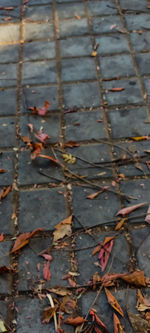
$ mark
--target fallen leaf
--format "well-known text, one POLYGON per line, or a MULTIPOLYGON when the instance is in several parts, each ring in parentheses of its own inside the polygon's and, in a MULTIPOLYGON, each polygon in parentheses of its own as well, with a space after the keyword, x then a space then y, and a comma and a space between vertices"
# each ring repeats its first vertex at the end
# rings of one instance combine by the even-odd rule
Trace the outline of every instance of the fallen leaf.
POLYGON ((107 297, 108 302, 123 318, 124 316, 124 315, 123 311, 121 307, 114 296, 112 294, 109 290, 105 288, 105 292, 107 297))
POLYGON ((36 114, 41 116, 45 116, 47 112, 48 108, 52 105, 47 101, 45 101, 44 106, 43 108, 38 108, 34 106, 35 107, 29 107, 29 110, 32 111, 32 114, 36 114))
POLYGON ((11 267, 4 266, 0 266, 0 274, 3 274, 13 272, 15 271, 15 269, 11 267))
POLYGON ((3 231, 0 235, 0 242, 3 242, 4 238, 4 235, 3 231))
POLYGON ((150 223, 150 206, 149 206, 145 220, 147 223, 150 223))
POLYGON ((79 20, 82 18, 78 15, 75 15, 75 17, 78 21, 79 20))
POLYGON ((5 173, 7 171, 4 169, 0 169, 0 173, 5 173))
POLYGON ((43 228, 38 228, 40 229, 37 229, 32 232, 24 233, 18 236, 12 249, 10 252, 11 253, 13 253, 19 250, 29 243, 29 241, 33 236, 42 231, 43 231, 43 228))
POLYGON ((34 135, 37 140, 44 144, 45 144, 48 139, 50 138, 48 134, 44 133, 41 131, 37 132, 38 133, 34 132, 34 135))
POLYGON ((121 87, 119 88, 113 88, 109 89, 109 91, 114 92, 120 92, 126 89, 121 87))
POLYGON ((88 197, 87 195, 87 199, 91 199, 92 200, 98 197, 99 195, 100 194, 107 190, 108 190, 109 186, 104 186, 103 189, 102 189, 99 191, 89 195, 88 197))
POLYGON ((115 313, 113 315, 114 329, 114 333, 125 333, 125 332, 121 324, 119 319, 115 313))
POLYGON ((0 319, 0 332, 6 332, 7 330, 2 319, 0 319))
POLYGON ((132 140, 137 141, 150 140, 150 136, 142 136, 138 137, 131 137, 132 140))
POLYGON ((143 271, 134 271, 133 273, 121 274, 105 274, 102 278, 102 283, 103 285, 108 287, 113 285, 112 282, 118 279, 121 279, 127 282, 128 284, 136 286, 146 286, 146 279, 143 271))
POLYGON ((72 227, 72 215, 70 216, 61 222, 57 225, 56 224, 55 229, 56 229, 53 234, 54 238, 53 239, 53 243, 57 242, 58 240, 63 238, 65 236, 70 236, 72 232, 71 225, 72 227))
POLYGON ((104 241, 102 246, 103 246, 100 251, 98 257, 98 258, 100 261, 101 266, 101 270, 104 271, 107 265, 110 255, 112 249, 114 244, 114 240, 112 238, 109 242, 105 243, 104 242, 106 241, 104 241))
POLYGON ((103 328, 104 332, 107 333, 108 332, 107 328, 103 322, 101 320, 96 313, 96 310, 92 308, 91 308, 89 312, 89 313, 92 317, 92 321, 94 322, 95 321, 98 326, 99 324, 100 328, 103 328))
POLYGON ((6 187, 8 188, 4 187, 1 191, 0 189, 0 201, 6 197, 11 190, 13 188, 10 186, 6 187))
POLYGON ((97 283, 102 281, 101 280, 101 279, 98 273, 99 272, 95 272, 93 276, 92 275, 92 280, 93 290, 97 289, 96 288, 97 283))
POLYGON ((52 157, 48 155, 39 154, 38 157, 40 157, 48 159, 58 165, 59 164, 58 160, 57 160, 52 157))
POLYGON ((69 164, 74 164, 76 161, 76 157, 75 157, 70 154, 62 154, 62 156, 63 160, 69 164))
POLYGON ((149 331, 149 326, 147 320, 143 319, 141 315, 137 314, 134 314, 129 311, 127 311, 129 319, 133 328, 135 333, 148 333, 149 331))
POLYGON ((68 314, 72 313, 76 308, 77 302, 73 299, 67 295, 68 296, 63 297, 62 302, 61 302, 59 310, 62 312, 64 312, 68 314))
POLYGON ((70 317, 69 317, 66 319, 64 321, 65 324, 75 326, 75 327, 80 325, 86 322, 86 320, 82 317, 79 316, 74 318, 70 317))
POLYGON ((120 230, 124 224, 127 219, 128 218, 124 218, 122 219, 121 220, 121 221, 117 223, 117 224, 115 228, 116 231, 120 230))
POLYGON ((50 262, 48 261, 45 263, 44 264, 43 275, 45 280, 50 281, 51 276, 50 269, 50 262))
POLYGON ((48 323, 46 324, 50 323, 50 322, 54 315, 54 313, 56 313, 58 306, 58 305, 53 306, 55 307, 48 307, 44 309, 44 311, 42 319, 42 323, 48 323))
POLYGON ((31 149, 31 153, 30 157, 31 155, 31 160, 35 160, 40 154, 43 149, 43 147, 42 143, 34 143, 32 144, 28 143, 28 147, 31 149))
POLYGON ((63 287, 56 287, 58 288, 53 288, 47 289, 47 290, 60 296, 72 295, 71 294, 71 290, 70 292, 67 288, 63 287))
POLYGON ((46 259, 44 260, 52 261, 53 259, 51 255, 47 254, 44 254, 40 255, 44 258, 46 259))
POLYGON ((133 211, 147 204, 147 202, 142 202, 144 203, 140 203, 132 206, 129 206, 118 211, 116 215, 116 216, 121 215, 123 215, 124 216, 129 214, 133 211))
POLYGON ((76 282, 72 279, 71 279, 69 276, 68 281, 71 287, 73 287, 73 288, 77 286, 76 282))
POLYGON ((96 57, 97 55, 97 51, 92 51, 91 55, 92 57, 96 57))
POLYGON ((68 148, 79 147, 80 145, 80 144, 74 141, 70 141, 72 140, 69 141, 64 144, 65 149, 66 148, 68 148))

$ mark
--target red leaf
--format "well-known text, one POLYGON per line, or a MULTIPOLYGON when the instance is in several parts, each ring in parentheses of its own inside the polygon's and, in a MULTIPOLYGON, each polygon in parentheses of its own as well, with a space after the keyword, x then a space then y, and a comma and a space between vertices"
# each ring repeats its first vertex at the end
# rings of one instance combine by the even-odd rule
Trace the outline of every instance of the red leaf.
POLYGON ((34 135, 38 141, 39 140, 41 143, 45 144, 47 139, 51 138, 47 135, 49 134, 43 133, 42 131, 38 131, 40 132, 34 133, 34 135))
POLYGON ((117 212, 116 216, 121 215, 123 215, 124 216, 129 214, 133 211, 147 204, 147 202, 142 202, 144 203, 140 203, 132 206, 127 207, 122 209, 117 212))
POLYGON ((145 220, 147 223, 150 223, 150 206, 149 206, 145 220))
POLYGON ((42 229, 44 228, 41 228, 37 229, 32 232, 24 233, 18 236, 16 240, 12 250, 11 249, 10 253, 13 253, 19 250, 29 243, 29 239, 33 237, 36 234, 44 230, 42 229))
POLYGON ((0 235, 0 242, 3 242, 4 238, 4 235, 3 231, 0 235))
POLYGON ((41 256, 46 259, 46 260, 51 261, 53 260, 52 256, 48 254, 42 254, 41 256))
POLYGON ((50 268, 50 262, 48 261, 44 264, 43 275, 45 280, 49 281, 51 277, 50 268))
POLYGON ((79 316, 74 318, 70 317, 68 317, 65 321, 64 319, 64 323, 70 325, 75 326, 75 327, 80 325, 84 323, 85 322, 87 321, 82 317, 79 316))
POLYGON ((100 261, 101 266, 101 270, 104 271, 107 265, 111 251, 114 244, 114 242, 112 239, 111 241, 105 244, 101 249, 99 253, 98 258, 100 261))
POLYGON ((44 106, 43 108, 31 107, 29 107, 29 110, 31 110, 33 114, 37 114, 41 116, 45 116, 47 112, 47 111, 51 104, 47 101, 45 101, 44 106))

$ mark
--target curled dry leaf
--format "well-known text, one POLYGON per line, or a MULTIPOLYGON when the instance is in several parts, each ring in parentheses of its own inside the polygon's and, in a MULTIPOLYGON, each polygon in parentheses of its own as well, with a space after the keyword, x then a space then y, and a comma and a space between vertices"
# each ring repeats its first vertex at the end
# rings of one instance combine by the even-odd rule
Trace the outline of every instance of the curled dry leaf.
POLYGON ((125 333, 123 328, 121 324, 119 319, 115 313, 113 315, 114 329, 114 333, 125 333))
POLYGON ((50 262, 48 261, 45 263, 44 264, 43 275, 45 280, 50 281, 51 277, 50 266, 50 262))
POLYGON ((54 260, 53 259, 53 257, 51 255, 47 254, 43 254, 41 255, 45 260, 50 261, 54 260))
POLYGON ((131 137, 132 140, 137 141, 150 140, 150 136, 142 136, 138 137, 131 137))
POLYGON ((63 287, 58 287, 54 288, 46 289, 49 291, 56 294, 57 295, 62 296, 71 295, 71 290, 70 292, 67 288, 63 287))
POLYGON ((123 318, 124 316, 124 315, 123 311, 121 307, 114 296, 112 294, 109 290, 105 288, 105 292, 107 297, 108 302, 123 318))
POLYGON ((57 242, 60 238, 61 239, 66 236, 70 236, 72 232, 71 225, 72 227, 72 215, 70 216, 61 222, 57 225, 56 225, 55 229, 56 229, 53 234, 54 238, 53 236, 53 243, 57 242))
POLYGON ((72 140, 69 141, 64 144, 65 149, 66 148, 70 148, 79 147, 80 145, 80 144, 74 141, 70 141, 72 140))
POLYGON ((103 244, 104 244, 99 253, 98 258, 100 261, 101 266, 101 270, 104 271, 107 265, 110 255, 111 252, 114 244, 114 240, 112 239, 108 242, 106 244, 104 240, 103 244))
POLYGON ((10 186, 6 187, 8 188, 4 187, 1 191, 0 189, 0 200, 4 199, 6 196, 7 198, 7 196, 11 190, 13 188, 10 186))
POLYGON ((86 322, 86 320, 82 317, 79 316, 74 318, 73 317, 69 317, 65 320, 64 321, 65 324, 75 326, 75 327, 80 325, 86 322))
POLYGON ((89 195, 88 197, 87 195, 87 199, 91 199, 92 200, 98 197, 99 195, 100 194, 109 189, 109 186, 104 186, 103 189, 102 189, 99 191, 89 195))
POLYGON ((113 88, 109 89, 109 91, 114 92, 120 92, 126 89, 122 87, 118 88, 113 88))
POLYGON ((35 132, 34 135, 37 140, 44 144, 46 144, 46 141, 50 138, 48 134, 44 133, 41 131, 37 132, 35 132))
POLYGON ((58 160, 57 160, 50 156, 48 155, 40 154, 37 156, 44 158, 45 158, 57 164, 58 165, 59 164, 58 160))
POLYGON ((47 101, 45 101, 44 106, 43 108, 38 108, 34 106, 35 107, 29 107, 29 110, 32 111, 32 114, 36 114, 41 116, 45 116, 49 107, 52 106, 50 105, 52 104, 47 101))
POLYGON ((149 206, 145 220, 147 223, 150 223, 150 206, 149 206))
POLYGON ((3 242, 4 238, 4 235, 3 231, 0 235, 0 242, 3 242))
POLYGON ((120 230, 124 224, 127 219, 128 218, 122 218, 124 219, 120 219, 122 220, 118 222, 115 228, 116 231, 120 230))
POLYGON ((0 173, 5 173, 7 171, 4 169, 0 169, 0 173))
POLYGON ((46 323, 48 324, 51 320, 56 312, 58 307, 58 305, 53 306, 55 307, 48 307, 44 309, 44 311, 42 319, 42 323, 46 323))
POLYGON ((148 203, 146 202, 142 202, 144 203, 140 203, 132 206, 127 207, 122 209, 117 212, 116 216, 121 215, 123 215, 124 216, 129 214, 133 211, 141 207, 142 207, 148 203))
POLYGON ((31 160, 35 160, 40 154, 43 149, 43 147, 42 143, 32 143, 34 144, 28 143, 28 147, 31 149, 31 153, 30 157, 31 155, 31 160))
POLYGON ((96 323, 96 324, 100 326, 100 328, 103 328, 104 332, 107 333, 108 331, 107 327, 105 325, 96 313, 96 310, 92 308, 91 308, 89 312, 89 313, 92 317, 92 321, 96 323))
POLYGON ((71 287, 75 288, 77 285, 75 281, 71 278, 69 276, 68 281, 71 287))
POLYGON ((138 286, 146 286, 146 279, 143 271, 134 271, 133 273, 121 274, 105 274, 102 278, 102 283, 105 287, 112 286, 115 281, 115 280, 120 279, 124 280, 126 282, 131 285, 138 286))
POLYGON ((12 250, 11 249, 10 253, 13 253, 19 250, 28 244, 30 239, 35 235, 44 230, 42 229, 44 228, 40 228, 38 229, 37 229, 32 232, 24 233, 18 236, 16 240, 12 250))

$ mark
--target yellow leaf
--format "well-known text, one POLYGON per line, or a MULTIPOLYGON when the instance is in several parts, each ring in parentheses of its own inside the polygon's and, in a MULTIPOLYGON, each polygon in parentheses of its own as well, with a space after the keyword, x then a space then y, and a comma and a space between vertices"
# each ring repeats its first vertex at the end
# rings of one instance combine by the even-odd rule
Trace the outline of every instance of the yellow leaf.
POLYGON ((7 330, 5 326, 3 321, 1 319, 0 322, 0 332, 6 332, 7 330))
POLYGON ((74 164, 76 161, 76 157, 72 156, 72 154, 62 154, 62 156, 63 160, 69 164, 74 164))
POLYGON ((132 140, 137 141, 147 140, 150 138, 147 136, 141 136, 139 137, 131 137, 132 140))

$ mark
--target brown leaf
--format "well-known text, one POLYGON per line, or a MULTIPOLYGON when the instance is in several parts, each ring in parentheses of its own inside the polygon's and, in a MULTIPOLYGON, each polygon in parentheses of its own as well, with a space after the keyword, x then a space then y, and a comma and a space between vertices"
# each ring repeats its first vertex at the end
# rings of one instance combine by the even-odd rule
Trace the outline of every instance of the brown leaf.
POLYGON ((64 297, 63 298, 63 299, 60 305, 60 311, 62 312, 66 312, 68 314, 72 313, 72 311, 76 309, 76 304, 77 304, 75 300, 74 300, 70 297, 68 295, 64 297))
POLYGON ((149 206, 145 220, 146 222, 150 224, 150 206, 149 206))
POLYGON ((148 310, 150 310, 150 297, 144 297, 142 294, 141 290, 138 290, 138 296, 137 294, 138 299, 137 300, 137 304, 136 309, 137 307, 138 311, 142 312, 148 310))
POLYGON ((41 228, 37 229, 32 232, 24 233, 18 236, 16 240, 12 250, 11 249, 10 253, 13 253, 19 250, 29 243, 30 238, 31 238, 38 233, 44 230, 42 229, 44 228, 41 228))
POLYGON ((58 305, 53 306, 55 307, 48 307, 44 309, 44 311, 42 319, 42 323, 49 323, 53 317, 54 315, 54 313, 56 313, 58 306, 58 305))
POLYGON ((84 323, 85 322, 87 321, 82 317, 79 316, 74 318, 70 317, 69 317, 65 320, 64 321, 65 324, 75 326, 75 327, 80 325, 84 323))
POLYGON ((45 280, 50 281, 51 277, 50 268, 50 262, 48 261, 44 264, 43 275, 45 280))
POLYGON ((121 307, 114 296, 112 294, 109 290, 105 288, 105 292, 107 297, 108 302, 123 318, 124 316, 124 315, 123 311, 121 307))
POLYGON ((31 150, 31 160, 33 160, 37 158, 38 155, 39 157, 39 155, 43 149, 43 147, 42 143, 34 143, 32 144, 28 143, 28 146, 31 150))
POLYGON ((71 290, 70 292, 67 288, 63 287, 58 287, 56 288, 51 288, 47 289, 47 290, 60 296, 72 295, 71 294, 71 290))
POLYGON ((7 171, 4 169, 0 169, 0 173, 5 173, 7 171))
POLYGON ((87 195, 87 199, 91 199, 92 200, 98 197, 98 195, 102 193, 110 187, 108 186, 104 186, 103 189, 102 189, 99 191, 89 195, 88 197, 87 195))
POLYGON ((122 279, 128 283, 136 286, 146 286, 145 278, 144 276, 144 272, 142 271, 135 271, 135 272, 127 274, 121 274, 120 277, 122 279))
POLYGON ((101 279, 98 273, 99 272, 95 272, 93 276, 92 277, 92 282, 94 291, 96 288, 96 284, 99 282, 101 282, 101 279))
POLYGON ((72 232, 71 225, 72 227, 72 215, 70 216, 61 222, 57 225, 56 224, 55 229, 56 229, 53 234, 54 238, 53 239, 53 243, 57 242, 58 240, 63 238, 65 236, 70 236, 72 232))
POLYGON ((137 314, 134 314, 129 311, 128 312, 129 319, 133 328, 135 333, 148 333, 149 331, 149 326, 147 320, 143 319, 141 315, 137 314))
POLYGON ((125 218, 121 219, 120 223, 119 221, 115 228, 116 231, 120 230, 124 224, 127 219, 128 218, 125 218))
POLYGON ((65 149, 66 148, 68 148, 79 147, 80 145, 80 144, 74 141, 70 141, 72 140, 69 141, 64 144, 65 149))
POLYGON ((114 92, 120 92, 126 89, 122 87, 118 88, 113 88, 109 89, 109 91, 114 92))
POLYGON ((76 285, 77 285, 75 281, 69 277, 68 280, 69 283, 71 287, 76 287, 76 285))
POLYGON ((125 333, 123 328, 121 324, 119 319, 115 313, 113 315, 114 329, 114 333, 125 333))
POLYGON ((0 242, 3 242, 4 238, 4 235, 3 231, 0 235, 0 242))
POLYGON ((142 202, 144 203, 140 203, 132 206, 127 207, 122 209, 117 212, 116 216, 121 215, 123 215, 124 216, 129 214, 133 211, 147 204, 147 202, 142 202))
POLYGON ((5 266, 0 266, 0 274, 3 274, 13 272, 15 271, 15 269, 11 267, 8 267, 4 265, 5 266))

